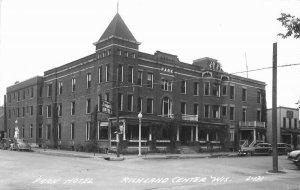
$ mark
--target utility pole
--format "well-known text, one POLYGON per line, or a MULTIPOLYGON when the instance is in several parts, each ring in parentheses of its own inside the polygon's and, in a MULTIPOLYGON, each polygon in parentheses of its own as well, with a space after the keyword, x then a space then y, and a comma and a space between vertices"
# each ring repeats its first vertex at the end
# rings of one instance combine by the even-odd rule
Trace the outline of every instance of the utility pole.
MULTIPOLYGON (((6 95, 4 95, 4 137, 8 137, 7 134, 7 113, 6 115, 7 108, 6 101, 7 103, 6 95)), ((0 136, 1 138, 1 133, 0 136)))
POLYGON ((278 160, 277 141, 277 43, 273 43, 273 81, 272 86, 273 84, 272 91, 272 142, 273 152, 272 150, 273 156, 273 171, 271 172, 277 173, 278 171, 278 160))

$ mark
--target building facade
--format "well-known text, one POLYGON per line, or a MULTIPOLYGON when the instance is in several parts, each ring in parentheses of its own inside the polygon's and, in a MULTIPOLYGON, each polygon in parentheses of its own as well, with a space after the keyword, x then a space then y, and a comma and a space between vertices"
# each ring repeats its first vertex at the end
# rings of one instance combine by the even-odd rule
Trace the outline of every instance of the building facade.
POLYGON ((15 117, 8 117, 8 135, 12 135, 11 131, 14 127, 14 121, 19 118, 18 126, 27 126, 32 121, 36 139, 31 141, 40 143, 44 143, 50 146, 71 147, 87 143, 92 139, 96 139, 99 147, 104 148, 110 148, 116 145, 116 132, 121 124, 122 134, 120 138, 127 143, 128 148, 136 148, 138 144, 139 124, 138 113, 142 112, 143 116, 141 120, 142 128, 141 132, 143 148, 148 149, 154 144, 158 147, 165 147, 172 141, 176 141, 178 145, 187 145, 196 144, 204 149, 211 148, 220 148, 238 146, 241 140, 252 142, 265 139, 266 104, 265 95, 265 82, 258 81, 233 75, 223 71, 221 64, 216 60, 208 57, 197 59, 191 64, 181 62, 177 56, 171 54, 158 51, 153 54, 144 53, 139 51, 140 42, 136 40, 122 19, 117 13, 98 41, 94 43, 96 49, 95 53, 59 67, 46 71, 43 77, 26 86, 20 85, 29 81, 25 81, 7 88, 8 104, 8 112, 15 117), (17 109, 27 109, 28 101, 12 100, 12 96, 24 96, 17 94, 34 87, 33 105, 34 115, 33 120, 25 120, 26 116, 20 116, 21 111, 15 113, 17 109))
MULTIPOLYGON (((299 110, 294 108, 282 107, 277 107, 277 142, 285 143, 290 144, 295 148, 299 148, 300 142, 300 138, 299 117, 299 110)), ((268 122, 267 127, 267 132, 268 142, 272 143, 272 109, 268 109, 267 112, 267 118, 268 122)))

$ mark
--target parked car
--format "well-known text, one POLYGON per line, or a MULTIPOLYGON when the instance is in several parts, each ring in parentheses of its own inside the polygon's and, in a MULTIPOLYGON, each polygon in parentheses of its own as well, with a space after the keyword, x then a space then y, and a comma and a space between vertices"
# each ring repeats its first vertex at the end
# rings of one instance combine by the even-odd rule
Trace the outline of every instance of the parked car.
POLYGON ((279 156, 280 155, 286 155, 290 152, 292 151, 291 145, 284 143, 277 143, 277 148, 279 156))
POLYGON ((10 148, 10 144, 13 143, 13 140, 8 138, 3 138, 0 142, 0 149, 2 149, 6 150, 10 148))
POLYGON ((271 144, 267 143, 258 143, 256 144, 252 147, 243 147, 241 148, 241 152, 242 154, 253 155, 271 155, 272 151, 272 147, 271 144))
POLYGON ((16 140, 12 143, 10 145, 10 150, 19 150, 17 151, 25 150, 30 151, 31 149, 31 147, 26 140, 22 139, 18 139, 16 140))
POLYGON ((288 155, 288 159, 293 161, 295 163, 300 162, 300 150, 294 150, 296 151, 289 152, 288 155))

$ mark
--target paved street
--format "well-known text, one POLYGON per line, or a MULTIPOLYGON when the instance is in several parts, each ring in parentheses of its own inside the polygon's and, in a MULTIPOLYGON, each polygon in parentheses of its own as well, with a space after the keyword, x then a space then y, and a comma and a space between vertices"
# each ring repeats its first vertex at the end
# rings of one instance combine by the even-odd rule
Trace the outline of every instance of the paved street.
POLYGON ((67 157, 47 155, 30 152, 20 152, 0 150, 0 185, 0 189, 82 189, 87 189, 91 190, 96 189, 244 189, 291 189, 300 189, 300 171, 284 156, 279 156, 279 164, 280 170, 286 172, 285 174, 270 174, 266 172, 272 168, 272 157, 268 156, 246 157, 216 158, 176 159, 145 160, 132 157, 123 161, 107 161, 102 158, 89 158, 67 157))

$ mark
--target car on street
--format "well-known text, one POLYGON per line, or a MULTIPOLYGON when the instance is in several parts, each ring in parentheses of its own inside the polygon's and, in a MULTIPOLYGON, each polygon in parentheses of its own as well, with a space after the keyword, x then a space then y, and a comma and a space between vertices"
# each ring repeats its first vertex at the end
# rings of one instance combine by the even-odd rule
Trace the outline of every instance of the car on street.
POLYGON ((295 163, 300 162, 300 150, 295 150, 293 151, 288 153, 288 159, 293 161, 295 163))
POLYGON ((243 147, 241 148, 241 152, 242 154, 253 155, 271 155, 272 151, 272 145, 268 143, 258 143, 253 146, 251 147, 243 147))
POLYGON ((16 150, 20 151, 24 150, 29 151, 31 150, 31 147, 26 140, 22 139, 18 139, 16 140, 12 143, 10 145, 10 150, 16 150))
POLYGON ((291 153, 292 149, 291 145, 284 143, 277 143, 277 148, 279 156, 280 155, 287 155, 290 151, 291 153))

